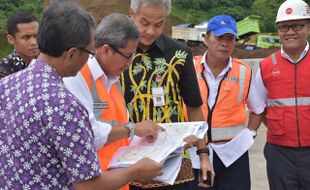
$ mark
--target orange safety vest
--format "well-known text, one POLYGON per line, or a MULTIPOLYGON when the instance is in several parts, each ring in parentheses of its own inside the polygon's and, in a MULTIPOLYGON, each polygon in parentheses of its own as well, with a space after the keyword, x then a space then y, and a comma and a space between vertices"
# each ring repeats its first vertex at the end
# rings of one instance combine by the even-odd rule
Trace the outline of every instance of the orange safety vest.
POLYGON ((251 70, 248 65, 243 63, 237 59, 233 59, 232 63, 232 67, 225 75, 220 83, 217 96, 213 108, 209 108, 208 103, 209 89, 205 78, 204 71, 204 66, 201 62, 202 56, 194 56, 194 61, 196 73, 201 95, 203 102, 202 108, 205 120, 208 122, 209 128, 208 133, 208 137, 209 141, 213 142, 224 141, 228 141, 238 134, 242 129, 246 127, 246 101, 248 94, 250 85, 251 77, 251 70))
POLYGON ((267 132, 267 142, 273 144, 291 147, 305 147, 310 146, 310 90, 309 86, 310 82, 310 72, 309 74, 310 66, 309 64, 310 60, 310 53, 308 52, 306 56, 302 60, 296 64, 292 63, 281 55, 280 51, 279 51, 262 61, 260 65, 263 82, 268 92, 267 97, 267 111, 266 118, 268 131, 267 132))
MULTIPOLYGON (((96 119, 105 122, 112 124, 118 123, 121 124, 125 124, 128 120, 128 115, 126 106, 125 101, 121 92, 121 85, 117 86, 115 82, 111 87, 110 92, 108 92, 103 82, 99 79, 95 81, 94 80, 91 74, 88 64, 84 64, 86 65, 80 70, 85 80, 92 95, 94 102, 94 114, 96 119)), ((111 160, 114 154, 120 147, 129 145, 128 137, 123 139, 119 140, 112 143, 107 144, 102 148, 98 151, 98 155, 102 171, 107 171, 107 167, 111 160)), ((120 189, 123 190, 129 190, 129 184, 120 189)))

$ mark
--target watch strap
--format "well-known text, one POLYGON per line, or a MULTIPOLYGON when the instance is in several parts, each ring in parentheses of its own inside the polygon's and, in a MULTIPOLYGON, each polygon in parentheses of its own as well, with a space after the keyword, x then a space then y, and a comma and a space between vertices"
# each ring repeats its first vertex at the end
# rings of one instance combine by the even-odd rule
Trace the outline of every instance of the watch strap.
POLYGON ((199 149, 196 150, 196 154, 199 155, 203 153, 207 153, 209 156, 209 148, 207 147, 199 149))
POLYGON ((131 122, 127 122, 125 125, 126 128, 129 129, 129 137, 131 141, 133 137, 134 137, 135 133, 135 124, 131 122))

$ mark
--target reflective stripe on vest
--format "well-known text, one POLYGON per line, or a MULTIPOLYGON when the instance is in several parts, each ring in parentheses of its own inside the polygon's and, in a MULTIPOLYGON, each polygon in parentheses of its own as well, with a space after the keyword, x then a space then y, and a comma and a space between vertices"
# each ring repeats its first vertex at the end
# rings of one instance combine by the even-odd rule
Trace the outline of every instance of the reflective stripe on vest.
POLYGON ((246 67, 244 65, 240 65, 240 74, 239 78, 240 88, 238 98, 238 103, 241 103, 242 102, 243 94, 245 86, 246 74, 246 67))
POLYGON ((309 86, 310 82, 310 77, 309 72, 310 52, 308 51, 304 57, 296 63, 292 63, 287 57, 282 56, 281 51, 277 51, 277 52, 263 60, 260 64, 262 80, 265 87, 268 92, 267 97, 266 122, 268 130, 267 137, 267 142, 275 145, 287 147, 310 147, 310 132, 309 128, 310 118, 310 90, 309 86))
POLYGON ((215 127, 211 128, 212 137, 212 141, 218 141, 227 139, 231 139, 237 135, 242 129, 246 128, 246 126, 244 125, 239 125, 237 126, 226 126, 222 128, 215 127))
MULTIPOLYGON (((94 80, 90 69, 88 63, 80 70, 91 94, 93 99, 94 105, 93 113, 96 120, 106 122, 113 124, 117 122, 119 124, 123 124, 128 121, 128 117, 126 108, 124 100, 118 89, 117 89, 115 84, 112 85, 109 93, 104 85, 103 81, 99 80, 94 80)), ((112 159, 113 155, 120 147, 129 145, 127 137, 122 139, 118 140, 111 143, 107 144, 98 151, 98 156, 100 163, 101 168, 103 171, 107 171, 107 167, 112 159)), ((129 185, 127 185, 118 189, 122 190, 129 190, 129 185)))
MULTIPOLYGON (((90 75, 91 87, 91 93, 93 100, 93 105, 94 103, 93 109, 94 115, 97 121, 103 121, 102 118, 102 109, 108 109, 108 105, 99 98, 97 89, 95 83, 94 79, 93 79, 92 75, 90 75)), ((115 120, 106 120, 103 122, 109 123, 111 125, 117 124, 117 121, 115 120)), ((121 90, 121 88, 120 83, 118 87, 116 84, 117 89, 120 90, 121 90)))
POLYGON ((209 137, 211 141, 227 141, 231 139, 237 135, 242 129, 246 127, 246 111, 244 108, 245 100, 247 96, 249 89, 251 77, 251 70, 237 59, 233 59, 232 68, 226 76, 222 79, 223 85, 219 86, 218 95, 216 102, 215 109, 213 110, 208 107, 208 87, 207 82, 204 76, 204 67, 201 62, 202 56, 194 56, 195 69, 197 78, 200 87, 200 91, 203 101, 203 107, 202 105, 203 113, 205 118, 208 122, 211 129, 209 137), (227 107, 226 103, 233 103, 229 105, 235 105, 234 107, 230 106, 234 111, 227 112, 224 116, 220 111, 219 106, 227 107), (224 94, 228 92, 223 88, 229 86, 230 84, 232 87, 228 89, 233 89, 236 91, 228 91, 231 93, 226 95, 224 94), (208 121, 210 112, 212 113, 210 121, 208 121))
POLYGON ((123 95, 124 98, 124 92, 123 94, 122 87, 120 81, 116 81, 115 83, 114 81, 114 84, 118 90, 121 95, 123 95))
POLYGON ((310 97, 300 97, 298 98, 289 98, 273 99, 268 99, 267 102, 267 106, 270 107, 274 107, 289 106, 310 106, 310 97), (297 102, 297 105, 296 104, 297 102))
POLYGON ((274 52, 271 56, 273 65, 276 65, 277 63, 276 57, 274 52))
MULTIPOLYGON (((91 86, 91 93, 93 100, 93 105, 94 103, 93 109, 94 115, 96 119, 97 120, 101 121, 101 119, 102 111, 100 110, 104 109, 104 106, 99 106, 101 105, 105 105, 105 103, 99 98, 95 83, 94 79, 93 79, 92 75, 90 75, 91 77, 90 76, 91 86)), ((107 108, 108 104, 106 107, 107 108)))

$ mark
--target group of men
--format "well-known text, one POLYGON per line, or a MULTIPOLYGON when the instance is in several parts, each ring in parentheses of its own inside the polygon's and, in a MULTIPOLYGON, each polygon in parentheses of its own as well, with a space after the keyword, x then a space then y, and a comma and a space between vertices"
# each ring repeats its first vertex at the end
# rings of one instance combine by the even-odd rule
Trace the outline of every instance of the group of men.
POLYGON ((0 60, 0 118, 0 187, 4 189, 72 189, 174 189, 247 190, 251 188, 248 151, 250 143, 254 138, 262 120, 267 127, 267 142, 264 149, 269 185, 271 190, 294 189, 310 189, 310 131, 306 128, 310 121, 310 92, 306 86, 310 76, 307 65, 309 46, 307 39, 310 28, 310 9, 303 0, 287 0, 279 7, 276 20, 279 35, 282 45, 281 50, 264 59, 260 64, 260 68, 255 78, 250 68, 239 60, 231 57, 238 33, 235 19, 228 15, 217 15, 209 21, 204 39, 208 50, 201 56, 192 56, 189 49, 179 44, 163 34, 165 20, 171 10, 171 0, 131 0, 129 15, 114 13, 104 17, 97 26, 91 14, 74 3, 55 1, 44 10, 41 24, 29 13, 18 13, 8 19, 8 42, 14 46, 13 54, 0 60), (185 139, 188 146, 197 146, 184 153, 180 171, 174 185, 169 185, 151 179, 163 173, 163 166, 145 157, 130 168, 108 171, 107 166, 113 155, 119 147, 127 145, 134 135, 146 138, 150 142, 156 140, 158 133, 164 129, 155 123, 186 121, 207 121, 209 129, 203 140, 191 136, 185 139), (248 122, 246 107, 250 110, 248 122))

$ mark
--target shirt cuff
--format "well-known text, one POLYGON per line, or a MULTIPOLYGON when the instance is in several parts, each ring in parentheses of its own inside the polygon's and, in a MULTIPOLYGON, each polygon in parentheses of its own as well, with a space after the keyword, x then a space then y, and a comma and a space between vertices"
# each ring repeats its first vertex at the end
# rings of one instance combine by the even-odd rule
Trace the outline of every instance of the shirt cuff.
POLYGON ((106 142, 107 142, 109 134, 111 131, 111 125, 107 123, 99 121, 96 121, 96 124, 93 124, 92 122, 92 127, 94 134, 94 142, 97 150, 103 147, 106 142))
POLYGON ((265 109, 266 105, 264 103, 260 103, 262 104, 257 105, 254 107, 249 107, 249 110, 254 113, 258 115, 259 114, 263 113, 265 109))

